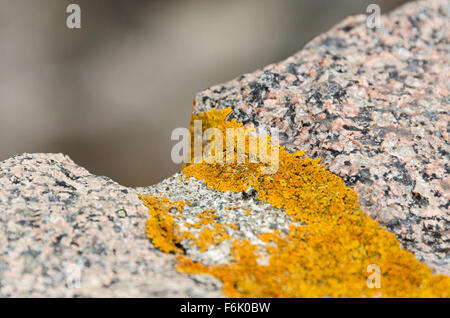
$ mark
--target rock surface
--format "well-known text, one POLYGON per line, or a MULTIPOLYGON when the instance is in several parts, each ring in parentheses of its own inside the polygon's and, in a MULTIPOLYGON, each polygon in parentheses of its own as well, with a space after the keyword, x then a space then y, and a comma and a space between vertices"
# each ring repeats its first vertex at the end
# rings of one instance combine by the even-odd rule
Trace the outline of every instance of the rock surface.
MULTIPOLYGON (((247 125, 277 127, 281 133, 281 139, 289 151, 302 150, 312 157, 323 159, 330 171, 342 177, 347 185, 357 191, 362 209, 394 233, 403 245, 438 273, 450 274, 449 152, 449 18, 450 2, 445 0, 430 0, 409 3, 383 18, 384 29, 367 29, 365 16, 350 17, 328 32, 311 41, 303 50, 286 60, 199 93, 195 101, 194 113, 232 107, 231 117, 247 125)), ((25 154, 0 162, 0 297, 40 296, 149 297, 153 296, 210 297, 221 296, 219 282, 209 276, 191 276, 175 272, 175 256, 157 251, 145 235, 145 223, 149 213, 137 196, 138 192, 164 195, 174 200, 185 200, 195 204, 183 210, 185 219, 194 221, 196 214, 207 209, 215 209, 220 222, 227 223, 227 216, 240 226, 231 235, 243 237, 257 243, 257 235, 274 228, 283 230, 291 223, 285 214, 255 199, 251 193, 220 193, 195 180, 179 180, 178 174, 152 187, 136 189, 125 188, 105 177, 94 176, 62 154, 25 154), (261 212, 256 215, 245 215, 248 207, 261 212)), ((206 264, 215 264, 227 261, 228 247, 224 243, 202 254, 194 248, 184 247, 189 256, 206 264)))
MULTIPOLYGON (((214 230, 216 224, 220 224, 230 238, 242 240, 246 240, 260 248, 266 245, 258 236, 276 229, 288 234, 290 225, 302 225, 297 222, 293 222, 291 217, 281 210, 272 206, 268 203, 256 199, 256 192, 251 188, 243 192, 221 192, 210 188, 201 181, 194 178, 184 178, 183 174, 178 173, 156 185, 137 189, 140 194, 151 194, 158 197, 166 197, 173 201, 182 201, 190 203, 183 208, 182 213, 170 213, 178 217, 174 219, 179 227, 180 232, 189 231, 198 238, 201 231, 205 229, 214 230), (201 224, 201 216, 204 211, 210 212, 211 221, 194 230, 194 224, 201 224), (190 228, 185 225, 189 224, 190 228)), ((190 238, 180 241, 185 253, 191 260, 207 265, 227 264, 231 259, 230 248, 232 240, 226 240, 218 244, 209 246, 206 251, 201 251, 197 244, 191 244, 190 238)))
POLYGON ((145 222, 148 217, 148 212, 133 189, 126 188, 105 177, 91 175, 87 170, 76 165, 66 156, 59 154, 25 154, 0 162, 0 297, 141 297, 192 297, 219 296, 220 283, 208 276, 193 277, 176 272, 174 268, 176 261, 173 255, 161 253, 153 247, 145 233, 145 222))
POLYGON ((229 107, 233 109, 228 119, 234 118, 248 126, 275 127, 280 131, 280 140, 289 151, 302 150, 310 157, 321 158, 330 171, 342 177, 345 183, 356 191, 363 210, 397 235, 403 245, 437 272, 450 274, 450 180, 449 173, 450 45, 450 2, 446 0, 428 0, 409 3, 382 18, 382 29, 368 29, 365 15, 350 17, 327 32, 317 37, 296 54, 281 62, 201 92, 196 96, 194 110, 196 114, 215 108, 222 109, 229 107))

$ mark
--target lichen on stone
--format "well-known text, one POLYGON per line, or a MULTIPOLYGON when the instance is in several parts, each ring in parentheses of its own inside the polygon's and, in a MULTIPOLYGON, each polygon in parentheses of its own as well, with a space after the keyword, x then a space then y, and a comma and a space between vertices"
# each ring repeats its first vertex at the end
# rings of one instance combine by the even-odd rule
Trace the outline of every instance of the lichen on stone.
POLYGON ((139 197, 149 209, 150 216, 146 223, 146 231, 148 235, 153 241, 154 245, 164 252, 174 252, 178 253, 182 251, 177 246, 181 240, 177 234, 178 226, 174 221, 173 216, 169 212, 172 208, 179 212, 186 203, 181 201, 175 202, 170 202, 167 198, 151 196, 152 195, 139 195, 139 197))
MULTIPOLYGON (((150 211, 150 218, 147 224, 147 233, 157 247, 164 251, 178 253, 178 271, 196 274, 209 274, 223 281, 223 292, 230 297, 449 297, 450 279, 442 275, 433 275, 431 269, 419 262, 412 253, 402 248, 395 235, 364 214, 359 207, 356 193, 344 184, 342 179, 328 171, 319 161, 307 158, 303 152, 290 153, 279 147, 279 169, 273 174, 262 174, 264 163, 226 164, 209 163, 204 160, 184 167, 182 172, 186 178, 193 177, 203 181, 207 186, 222 192, 228 191, 239 192, 253 188, 257 193, 257 198, 268 203, 286 213, 302 226, 292 224, 287 235, 277 230, 260 235, 260 239, 267 243, 263 251, 249 241, 228 236, 225 227, 207 228, 196 236, 190 232, 191 227, 182 233, 169 211, 173 207, 180 212, 183 206, 180 202, 171 202, 165 198, 141 196, 150 211), (232 259, 229 263, 208 266, 192 261, 175 246, 184 238, 189 238, 204 252, 209 245, 228 240, 232 241, 231 248, 232 259), (380 268, 381 288, 369 288, 367 268, 374 264, 380 268), (264 253, 267 262, 259 261, 264 253)), ((225 121, 230 109, 219 111, 215 110, 192 117, 201 118, 205 129, 211 125, 220 129, 231 126, 240 127, 241 123, 225 121)), ((215 222, 209 212, 199 217, 208 227, 215 222)))

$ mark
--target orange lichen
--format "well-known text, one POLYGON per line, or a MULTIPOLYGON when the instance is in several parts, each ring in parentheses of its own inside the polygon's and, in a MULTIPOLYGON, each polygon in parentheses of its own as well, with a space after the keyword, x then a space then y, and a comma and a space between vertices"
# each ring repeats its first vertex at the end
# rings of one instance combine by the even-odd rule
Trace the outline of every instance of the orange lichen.
POLYGON ((168 198, 158 197, 147 194, 145 195, 139 195, 139 197, 149 209, 150 217, 147 221, 146 226, 148 236, 156 247, 165 252, 181 253, 181 249, 177 246, 184 240, 190 240, 192 245, 197 245, 203 253, 212 245, 218 244, 226 240, 230 240, 231 238, 227 231, 226 227, 233 228, 234 225, 227 226, 214 222, 216 217, 215 210, 205 210, 197 214, 199 221, 193 224, 184 223, 186 228, 194 228, 199 229, 198 234, 188 231, 182 231, 179 225, 173 220, 181 215, 173 215, 174 212, 181 212, 186 203, 182 201, 171 202, 168 198), (204 227, 211 224, 212 228, 204 227))
POLYGON ((215 222, 217 215, 215 214, 216 210, 214 209, 212 210, 205 210, 197 214, 198 222, 190 225, 189 227, 199 228, 201 229, 197 237, 191 233, 188 234, 184 233, 181 236, 184 238, 190 238, 192 242, 190 243, 198 246, 202 252, 206 251, 211 245, 215 245, 220 243, 226 240, 230 240, 231 236, 227 232, 226 228, 222 224, 215 222), (211 224, 212 228, 205 227, 211 224))
POLYGON ((198 223, 198 224, 203 225, 207 225, 213 223, 216 217, 217 217, 215 213, 216 211, 216 209, 212 209, 214 210, 205 210, 197 214, 197 218, 201 219, 200 220, 198 223))
POLYGON ((233 245, 233 260, 227 265, 206 266, 193 262, 185 256, 180 256, 178 269, 184 272, 210 274, 221 280, 224 285, 223 292, 232 297, 397 297, 449 297, 449 279, 441 275, 433 276, 431 270, 416 260, 411 253, 400 248, 394 235, 387 232, 382 233, 376 222, 366 218, 364 229, 369 233, 361 233, 362 227, 355 230, 342 229, 339 225, 325 229, 319 226, 292 226, 288 236, 283 236, 276 232, 262 235, 264 241, 276 243, 265 248, 270 256, 269 265, 259 265, 256 247, 245 241, 235 241, 233 245), (367 267, 375 263, 381 270, 381 288, 369 288, 367 284, 367 267))
POLYGON ((139 195, 139 197, 149 209, 150 218, 147 220, 146 229, 148 237, 152 239, 155 246, 165 252, 182 252, 176 245, 182 240, 176 232, 179 231, 179 227, 175 222, 172 215, 169 212, 172 208, 180 212, 185 204, 183 201, 172 202, 168 199, 163 197, 157 197, 150 195, 139 195))
POLYGON ((202 113, 198 115, 194 115, 191 120, 190 128, 191 142, 191 161, 185 164, 185 166, 189 166, 192 163, 197 162, 200 158, 197 157, 194 152, 195 144, 198 143, 202 146, 204 142, 203 135, 206 129, 211 128, 217 128, 224 132, 225 132, 227 128, 237 128, 242 125, 235 120, 229 121, 225 121, 226 117, 230 114, 231 108, 222 110, 218 110, 214 109, 207 113, 202 113), (201 131, 196 131, 194 124, 194 120, 199 120, 202 124, 201 131))
POLYGON ((229 223, 230 224, 226 224, 226 226, 234 230, 238 230, 239 228, 237 224, 233 224, 229 223))
MULTIPOLYGON (((292 225, 287 236, 275 231, 261 235, 260 239, 268 244, 263 248, 268 256, 267 265, 258 261, 261 255, 256 246, 247 241, 235 239, 232 244, 232 261, 228 264, 208 266, 193 262, 178 250, 178 270, 190 273, 212 274, 223 282, 223 291, 226 295, 236 297, 450 297, 450 279, 442 275, 433 275, 431 269, 419 262, 413 254, 401 247, 395 236, 360 210, 355 192, 344 185, 342 179, 328 171, 316 160, 305 158, 303 152, 289 153, 280 147, 278 170, 273 174, 264 174, 260 171, 264 164, 216 164, 203 161, 184 167, 182 172, 187 178, 195 177, 216 190, 240 192, 252 187, 257 191, 259 199, 285 211, 295 221, 304 222, 302 226, 292 225), (380 269, 380 288, 370 288, 367 279, 371 272, 367 272, 373 263, 380 269)), ((151 200, 144 201, 150 209, 151 219, 157 217, 146 226, 148 231, 164 229, 164 233, 169 233, 168 227, 177 228, 172 219, 162 217, 169 212, 168 202, 162 199, 164 204, 151 200)), ((223 230, 209 230, 194 242, 202 249, 225 238, 223 230)), ((221 122, 230 111, 214 111, 199 115, 208 123, 222 129, 228 124, 221 122)), ((165 235, 163 239, 174 239, 174 245, 180 240, 176 235, 165 235)), ((165 247, 171 243, 157 239, 165 247)), ((174 203, 174 207, 178 208, 180 203, 174 203)), ((241 125, 233 121, 231 125, 241 125)), ((162 234, 155 233, 157 238, 162 234)))
POLYGON ((215 223, 213 229, 205 228, 202 229, 198 237, 193 243, 198 246, 202 252, 206 251, 211 245, 215 245, 227 240, 231 240, 231 236, 227 232, 225 226, 219 223, 215 223))

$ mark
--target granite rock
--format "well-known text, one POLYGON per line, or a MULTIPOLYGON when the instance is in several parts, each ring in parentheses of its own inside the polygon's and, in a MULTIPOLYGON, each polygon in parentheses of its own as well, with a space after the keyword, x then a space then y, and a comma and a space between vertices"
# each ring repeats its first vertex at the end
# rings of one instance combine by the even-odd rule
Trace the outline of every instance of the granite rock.
POLYGON ((403 246, 413 252, 417 258, 441 273, 450 274, 450 179, 449 174, 450 70, 450 2, 446 0, 428 0, 409 3, 382 17, 383 28, 378 29, 367 28, 365 15, 349 17, 329 31, 315 38, 299 52, 283 61, 265 67, 250 74, 245 74, 227 83, 214 86, 196 95, 193 112, 197 114, 213 109, 233 108, 229 118, 234 118, 247 126, 276 127, 280 133, 280 141, 288 151, 303 150, 310 157, 321 158, 330 171, 342 177, 345 183, 357 192, 361 208, 370 216, 396 234, 403 246))
MULTIPOLYGON (((409 3, 383 17, 383 29, 368 29, 365 15, 350 17, 329 31, 317 37, 296 54, 281 62, 203 91, 196 96, 194 110, 196 114, 214 109, 233 108, 229 118, 234 118, 248 126, 279 128, 282 143, 288 151, 303 150, 310 157, 321 158, 329 170, 343 178, 344 182, 356 191, 363 211, 396 234, 401 244, 437 273, 450 274, 449 107, 449 26, 450 1, 445 0, 428 0, 409 3)), ((148 193, 191 202, 182 212, 184 222, 195 222, 196 214, 207 209, 215 209, 218 222, 239 224, 235 230, 230 230, 231 236, 245 238, 260 246, 257 235, 274 229, 285 230, 292 222, 282 211, 257 200, 252 189, 244 193, 222 193, 208 188, 198 180, 180 178, 179 173, 154 186, 136 189, 126 188, 105 177, 94 176, 62 154, 25 154, 0 162, 0 297, 17 296, 85 297, 222 296, 220 282, 207 275, 191 276, 175 272, 175 256, 159 252, 146 236, 145 227, 148 212, 136 193, 148 193), (259 213, 247 215, 247 207, 259 213)), ((205 264, 227 263, 229 250, 226 243, 210 247, 206 253, 181 242, 188 256, 205 264)))
POLYGON ((174 268, 176 261, 173 255, 163 253, 154 248, 145 232, 145 222, 148 217, 148 212, 139 199, 135 190, 121 186, 108 178, 91 174, 71 161, 68 157, 60 154, 25 154, 0 162, 0 297, 188 297, 220 296, 220 283, 209 276, 198 278, 176 272, 174 268))
MULTIPOLYGON (((274 207, 256 198, 256 191, 251 187, 244 192, 218 191, 207 186, 201 181, 194 178, 187 178, 180 172, 156 185, 137 189, 140 194, 150 194, 157 197, 166 197, 173 201, 189 202, 179 214, 176 210, 170 213, 179 227, 180 232, 189 232, 198 238, 201 231, 205 229, 214 229, 218 223, 232 239, 246 240, 259 248, 259 252, 264 253, 263 247, 267 245, 259 238, 261 234, 272 232, 274 228, 285 234, 289 233, 289 225, 302 225, 294 220, 282 210, 274 207), (201 222, 201 214, 206 211, 212 213, 214 221, 200 227, 196 229, 193 225, 201 222), (191 225, 188 229, 186 224, 191 225)), ((197 244, 192 244, 192 239, 183 239, 181 243, 184 253, 191 259, 206 265, 228 264, 231 259, 230 249, 232 240, 226 240, 217 244, 210 245, 205 251, 201 250, 197 244)))

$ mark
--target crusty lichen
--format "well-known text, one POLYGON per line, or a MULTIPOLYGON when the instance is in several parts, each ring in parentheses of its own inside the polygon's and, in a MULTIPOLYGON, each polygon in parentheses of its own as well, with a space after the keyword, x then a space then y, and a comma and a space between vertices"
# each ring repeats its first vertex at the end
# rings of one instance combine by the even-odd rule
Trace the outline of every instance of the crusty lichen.
MULTIPOLYGON (((261 264, 257 247, 244 240, 232 239, 232 261, 228 264, 207 266, 194 262, 182 254, 176 246, 182 238, 189 238, 204 251, 211 244, 231 239, 223 228, 207 231, 196 237, 188 233, 177 235, 178 227, 169 215, 170 203, 165 199, 141 197, 149 208, 151 216, 147 225, 147 233, 160 250, 178 253, 179 262, 178 270, 186 272, 211 274, 222 281, 225 295, 236 297, 449 297, 450 279, 442 275, 433 275, 431 270, 416 259, 413 254, 401 247, 395 236, 366 215, 360 210, 355 192, 344 185, 342 179, 328 171, 319 161, 304 157, 304 152, 289 153, 280 147, 278 172, 271 174, 264 174, 260 172, 264 164, 216 164, 203 161, 184 167, 182 172, 187 178, 194 177, 201 180, 210 187, 222 191, 242 191, 252 187, 257 191, 259 199, 285 211, 296 221, 304 222, 302 226, 291 225, 289 233, 284 235, 277 231, 261 235, 260 239, 269 244, 264 248, 269 256, 268 264, 261 264), (381 288, 369 288, 367 284, 367 267, 372 264, 378 265, 381 271, 381 288)), ((210 125, 223 129, 229 125, 236 127, 241 125, 235 121, 228 124, 225 119, 230 110, 214 111, 193 117, 204 120, 204 130, 210 125)), ((214 221, 207 212, 203 217, 203 223, 210 224, 214 221)), ((173 202, 173 207, 178 210, 182 208, 181 202, 173 202)))
POLYGON ((179 230, 178 224, 174 221, 173 216, 168 212, 172 209, 178 211, 182 211, 182 207, 186 204, 182 201, 172 202, 168 199, 163 197, 157 197, 150 195, 138 195, 139 197, 149 209, 150 216, 146 223, 146 231, 148 235, 153 241, 154 245, 164 252, 173 252, 178 253, 182 251, 176 245, 180 243, 181 239, 177 233, 179 230))
POLYGON ((182 211, 182 207, 187 204, 182 201, 171 202, 168 198, 154 196, 149 194, 139 195, 139 197, 149 209, 150 216, 146 224, 146 231, 149 238, 152 239, 154 245, 164 252, 173 253, 181 253, 180 244, 183 240, 188 240, 190 244, 198 246, 203 253, 211 246, 232 239, 228 233, 227 228, 235 228, 234 224, 223 225, 214 221, 216 217, 213 210, 207 210, 203 211, 197 215, 198 222, 192 224, 188 223, 184 223, 186 230, 182 230, 174 218, 182 217, 177 213, 182 211))

